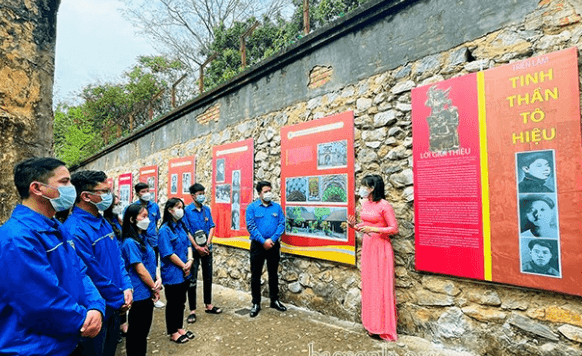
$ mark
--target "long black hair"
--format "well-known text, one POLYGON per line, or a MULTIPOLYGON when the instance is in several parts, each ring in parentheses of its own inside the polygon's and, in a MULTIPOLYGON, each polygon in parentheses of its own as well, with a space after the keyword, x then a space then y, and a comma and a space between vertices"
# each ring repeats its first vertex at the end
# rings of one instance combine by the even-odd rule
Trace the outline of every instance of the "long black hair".
MULTIPOLYGON (((175 207, 180 203, 182 203, 183 210, 185 207, 184 201, 180 198, 175 197, 168 200, 165 205, 163 213, 162 225, 167 224, 171 230, 175 233, 175 231, 171 224, 169 222, 173 221, 173 216, 171 212, 169 210, 175 207)), ((183 222, 181 218, 177 223, 178 224, 179 224, 186 230, 185 224, 183 222)))
POLYGON ((132 204, 126 209, 123 220, 122 231, 122 236, 123 240, 131 238, 137 241, 142 249, 146 249, 145 243, 143 239, 138 232, 137 223, 137 216, 145 209, 142 205, 138 204, 132 204))
POLYGON ((367 175, 361 180, 362 185, 373 189, 370 194, 372 195, 372 200, 376 202, 382 200, 380 199, 385 199, 385 187, 384 182, 381 176, 375 174, 373 175, 367 175))

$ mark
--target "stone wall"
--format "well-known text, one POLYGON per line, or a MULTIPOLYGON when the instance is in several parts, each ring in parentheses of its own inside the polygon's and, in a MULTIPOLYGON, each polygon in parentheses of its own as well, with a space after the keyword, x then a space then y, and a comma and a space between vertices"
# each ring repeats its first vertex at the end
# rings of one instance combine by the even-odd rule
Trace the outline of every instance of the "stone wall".
POLYGON ((56 14, 61 0, 2 0, 0 4, 0 142, 2 158, 0 162, 0 223, 4 222, 9 216, 17 201, 17 195, 13 181, 13 167, 15 163, 33 156, 49 156, 52 152, 53 133, 52 126, 52 94, 54 67, 54 56, 56 36, 56 14))
MULTIPOLYGON (((255 140, 255 179, 273 181, 275 193, 280 193, 280 129, 284 126, 316 119, 351 110, 355 117, 356 181, 369 173, 381 173, 387 183, 387 199, 393 204, 401 232, 393 238, 400 333, 423 337, 435 343, 481 355, 578 355, 582 353, 582 303, 580 298, 548 292, 416 272, 414 266, 414 204, 412 171, 411 88, 573 46, 582 47, 582 4, 578 1, 513 1, 463 2, 434 0, 430 1, 373 2, 361 12, 311 36, 316 39, 326 33, 329 38, 353 24, 353 30, 315 50, 309 38, 285 54, 291 56, 303 45, 312 49, 282 67, 278 63, 285 61, 277 57, 263 66, 273 66, 270 72, 262 67, 251 68, 252 73, 268 73, 254 79, 249 72, 181 109, 124 141, 85 162, 82 168, 104 170, 112 176, 131 171, 137 179, 140 166, 159 165, 160 187, 167 187, 168 159, 196 154, 196 181, 208 186, 211 179, 211 146, 251 138, 255 140), (434 46, 430 41, 422 44, 438 51, 412 52, 402 61, 383 52, 403 39, 385 38, 384 26, 399 29, 397 18, 425 20, 427 15, 419 10, 433 10, 426 25, 432 28, 443 28, 444 40, 436 36, 434 46), (472 20, 472 10, 479 14, 477 29, 489 20, 491 29, 457 43, 446 36, 453 27, 472 20), (270 103, 258 93, 276 92, 285 80, 303 86, 299 90, 289 84, 289 91, 297 94, 295 102, 272 95, 270 103), (368 43, 379 43, 372 58, 362 57, 363 47, 344 48, 345 42, 357 43, 364 40, 368 43), (348 75, 345 67, 364 67, 376 65, 372 73, 357 70, 348 75), (506 5, 514 8, 518 18, 506 19, 506 5), (456 23, 449 23, 448 10, 461 15, 456 23), (382 12, 387 3, 398 3, 398 7, 382 12), (342 59, 332 52, 342 50, 342 59), (452 10, 444 5, 456 5, 452 10), (367 61, 355 65, 352 61, 367 61)), ((308 258, 283 254, 280 272, 282 301, 359 323, 361 285, 359 268, 308 258)), ((245 291, 250 291, 249 255, 245 250, 215 245, 214 282, 245 291)), ((164 188, 159 196, 162 206, 167 198, 164 188)), ((361 236, 357 236, 358 262, 361 248, 361 236)), ((263 293, 268 296, 265 282, 263 293)))

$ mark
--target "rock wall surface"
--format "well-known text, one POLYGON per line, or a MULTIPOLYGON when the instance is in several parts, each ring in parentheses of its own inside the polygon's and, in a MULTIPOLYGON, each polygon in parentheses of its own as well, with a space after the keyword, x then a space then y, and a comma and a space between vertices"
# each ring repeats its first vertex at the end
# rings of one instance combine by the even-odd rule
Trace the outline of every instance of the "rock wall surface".
MULTIPOLYGON (((400 333, 423 337, 436 343, 481 355, 578 355, 582 353, 582 300, 578 297, 416 272, 414 266, 414 192, 412 171, 411 88, 573 46, 582 49, 582 4, 578 1, 428 1, 374 1, 359 13, 312 35, 316 39, 325 32, 329 40, 317 48, 308 39, 286 53, 289 57, 301 46, 310 46, 310 50, 283 65, 273 64, 284 60, 278 57, 265 64, 273 68, 254 67, 249 70, 266 74, 254 79, 243 75, 206 96, 185 106, 153 126, 140 132, 82 164, 82 169, 101 169, 114 177, 121 173, 133 172, 135 181, 141 166, 159 165, 160 187, 167 187, 168 159, 196 154, 196 181, 210 187, 212 146, 251 138, 255 140, 255 180, 268 180, 274 183, 274 191, 280 194, 280 129, 284 126, 316 119, 351 110, 355 117, 356 180, 369 173, 380 173, 387 184, 387 198, 393 204, 401 232, 393 238, 400 333), (400 31, 406 25, 424 27, 431 35, 420 43, 404 42, 390 34, 390 28, 400 31), (396 8, 382 12, 388 5, 396 3, 396 8), (198 120, 212 112, 212 120, 198 120), (278 92, 286 85, 288 90, 284 95, 278 92), (341 32, 352 25, 352 31, 341 32)), ((361 289, 360 268, 291 255, 283 255, 280 270, 281 300, 351 321, 359 322, 361 289)), ((215 245, 214 283, 246 291, 250 290, 249 251, 215 245)), ((168 199, 163 188, 159 197, 162 205, 168 199)), ((358 261, 361 248, 361 236, 357 238, 358 261)), ((268 295, 265 282, 263 294, 268 295)))
POLYGON ((47 156, 52 153, 53 133, 52 93, 54 69, 54 58, 56 38, 56 17, 60 0, 3 0, 0 5, 0 143, 2 159, 0 161, 0 222, 4 222, 9 216, 18 199, 13 180, 13 167, 15 163, 33 156, 47 156))

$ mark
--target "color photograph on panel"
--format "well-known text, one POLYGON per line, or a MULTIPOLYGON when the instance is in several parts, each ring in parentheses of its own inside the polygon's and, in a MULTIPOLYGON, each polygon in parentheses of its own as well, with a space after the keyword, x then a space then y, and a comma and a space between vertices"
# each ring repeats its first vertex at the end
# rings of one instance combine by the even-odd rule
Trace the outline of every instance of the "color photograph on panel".
POLYGON ((281 162, 282 204, 286 217, 285 233, 282 238, 281 252, 306 256, 355 265, 355 235, 353 230, 349 230, 346 222, 348 214, 353 215, 355 210, 354 153, 354 133, 353 112, 347 112, 333 116, 285 127, 281 131, 281 162))
POLYGON ((212 204, 212 212, 216 226, 213 240, 215 243, 247 249, 250 247, 249 235, 245 225, 245 209, 253 201, 254 193, 254 178, 253 174, 254 164, 254 143, 253 138, 238 142, 213 147, 212 204))
POLYGON ((578 295, 582 295, 582 268, 579 262, 582 246, 579 241, 582 232, 580 203, 582 199, 582 161, 578 69, 578 52, 575 47, 412 89, 412 102, 415 214, 416 266, 419 270, 578 295))
POLYGON ((168 180, 167 178, 168 186, 168 199, 175 197, 180 198, 184 201, 185 205, 192 203, 192 199, 189 191, 189 187, 196 182, 195 172, 196 166, 196 160, 195 156, 188 156, 186 157, 182 157, 170 159, 168 165, 168 180))

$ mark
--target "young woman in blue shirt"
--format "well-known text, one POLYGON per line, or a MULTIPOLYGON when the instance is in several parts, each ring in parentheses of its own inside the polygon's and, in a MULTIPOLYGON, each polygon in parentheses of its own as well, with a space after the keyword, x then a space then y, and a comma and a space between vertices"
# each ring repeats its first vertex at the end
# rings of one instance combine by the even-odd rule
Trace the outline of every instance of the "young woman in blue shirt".
POLYGON ((187 290, 189 283, 186 277, 189 275, 192 264, 192 259, 188 257, 191 252, 191 242, 185 225, 181 218, 184 216, 184 204, 182 200, 178 198, 172 198, 167 201, 164 209, 162 226, 159 231, 158 244, 161 260, 161 275, 166 297, 166 322, 167 332, 170 336, 171 340, 177 343, 184 343, 194 338, 194 333, 183 329, 183 317, 185 306, 187 290))
POLYGON ((153 317, 154 302, 160 299, 161 280, 156 280, 156 267, 155 252, 144 237, 144 233, 149 224, 148 212, 142 205, 131 205, 126 210, 123 221, 122 235, 123 239, 122 246, 122 252, 134 291, 134 300, 128 315, 128 329, 126 339, 127 356, 145 356, 147 352, 147 340, 153 317))

